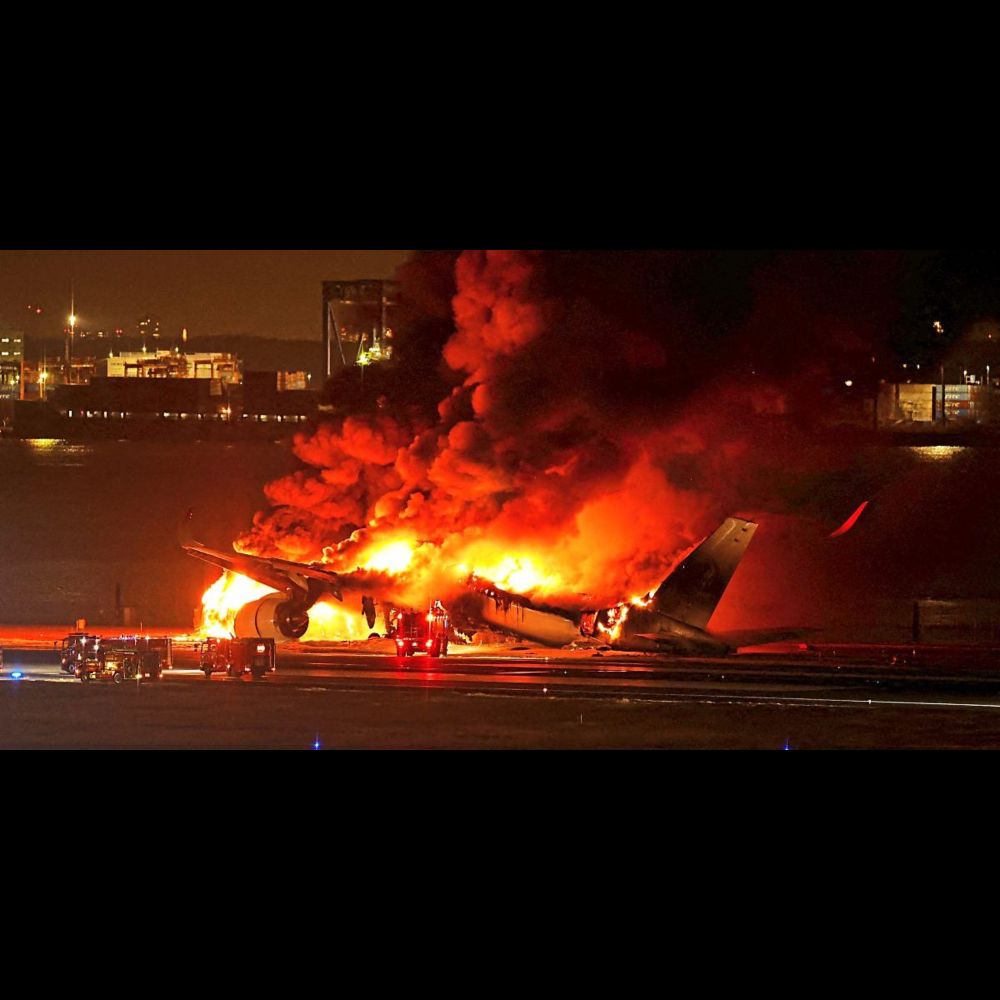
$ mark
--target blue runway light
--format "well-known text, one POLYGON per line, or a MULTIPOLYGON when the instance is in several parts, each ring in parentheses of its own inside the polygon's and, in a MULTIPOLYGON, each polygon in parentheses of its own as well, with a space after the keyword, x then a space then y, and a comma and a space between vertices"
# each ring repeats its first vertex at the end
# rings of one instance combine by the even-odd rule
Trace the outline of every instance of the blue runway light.
POLYGON ((22 678, 23 675, 21 671, 18 670, 11 672, 11 679, 17 680, 22 678))
POLYGON ((319 750, 321 747, 320 741, 318 737, 318 735, 314 742, 313 747, 314 750, 319 750))
POLYGON ((787 751, 791 749, 790 745, 789 740, 787 737, 786 740, 784 747, 782 749, 787 751))

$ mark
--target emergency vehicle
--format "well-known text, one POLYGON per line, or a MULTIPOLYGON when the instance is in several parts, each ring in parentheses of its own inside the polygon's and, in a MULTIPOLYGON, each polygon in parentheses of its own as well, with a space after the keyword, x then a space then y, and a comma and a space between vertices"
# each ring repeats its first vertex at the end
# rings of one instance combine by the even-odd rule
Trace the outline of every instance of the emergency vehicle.
POLYGON ((244 639, 228 638, 210 638, 200 643, 199 656, 199 664, 208 679, 212 673, 225 671, 228 676, 239 677, 248 672, 256 679, 262 679, 266 673, 275 671, 275 640, 271 638, 244 639))
POLYGON ((88 672, 92 677, 95 673, 94 663, 99 663, 109 652, 126 651, 135 653, 143 676, 158 680, 161 670, 172 668, 172 639, 168 637, 153 638, 148 636, 124 635, 105 637, 79 632, 74 632, 65 637, 61 642, 60 665, 62 671, 81 677, 81 666, 88 662, 92 665, 88 672))
POLYGON ((397 611, 393 620, 394 625, 393 634, 399 656, 403 657, 422 652, 433 658, 447 655, 448 649, 450 621, 446 611, 439 601, 434 601, 427 612, 405 611, 397 611))
POLYGON ((151 662, 141 650, 120 648, 102 648, 98 646, 90 649, 76 666, 74 671, 77 677, 85 682, 110 680, 116 684, 134 680, 158 680, 160 675, 159 661, 151 662))
POLYGON ((61 642, 60 657, 60 670, 69 674, 75 674, 78 666, 86 657, 88 652, 93 652, 95 644, 100 641, 98 636, 80 632, 74 632, 65 637, 61 642))

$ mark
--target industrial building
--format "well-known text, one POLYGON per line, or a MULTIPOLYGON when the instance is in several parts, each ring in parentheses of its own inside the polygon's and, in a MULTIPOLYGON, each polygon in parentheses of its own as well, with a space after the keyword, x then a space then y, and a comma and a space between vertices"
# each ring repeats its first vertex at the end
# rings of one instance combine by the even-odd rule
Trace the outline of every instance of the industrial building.
POLYGON ((213 379, 232 384, 240 382, 240 371, 239 360, 235 355, 223 353, 181 353, 177 351, 158 351, 154 352, 124 352, 101 359, 96 364, 94 375, 100 377, 113 378, 117 377, 201 379, 213 379))
POLYGON ((996 399, 1000 391, 995 386, 970 381, 956 384, 904 383, 884 383, 879 387, 878 412, 880 425, 910 424, 928 427, 936 425, 990 426, 1000 424, 1000 402, 996 399))
POLYGON ((62 366, 35 366, 28 374, 34 381, 29 399, 9 404, 10 412, 1 413, 6 431, 20 437, 120 437, 173 436, 196 437, 271 436, 273 426, 296 425, 316 416, 319 393, 308 388, 309 376, 304 372, 243 371, 239 359, 233 354, 211 353, 182 354, 176 351, 123 353, 93 362, 93 374, 71 383, 61 381, 62 366))
POLYGON ((24 381, 23 363, 24 355, 24 336, 19 332, 7 332, 0 332, 0 399, 5 400, 23 399, 24 381))
POLYGON ((61 416, 74 423, 82 421, 212 421, 231 424, 243 421, 285 423, 302 423, 315 413, 317 394, 309 390, 279 391, 277 372, 246 372, 241 383, 230 383, 210 378, 151 378, 95 377, 87 385, 65 385, 57 387, 50 395, 52 406, 61 416))
POLYGON ((323 281, 323 370, 327 378, 345 368, 357 365, 361 367, 390 360, 393 354, 393 313, 398 301, 398 282, 378 279, 360 279, 351 281, 323 281))

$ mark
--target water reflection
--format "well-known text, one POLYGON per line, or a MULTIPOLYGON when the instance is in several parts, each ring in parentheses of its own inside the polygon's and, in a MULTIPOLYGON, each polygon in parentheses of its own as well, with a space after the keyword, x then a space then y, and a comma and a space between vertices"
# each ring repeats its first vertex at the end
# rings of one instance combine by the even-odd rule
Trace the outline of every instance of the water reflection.
POLYGON ((951 460, 972 450, 967 446, 931 445, 925 446, 915 446, 909 447, 905 450, 922 462, 942 462, 951 460))
POLYGON ((16 445, 25 449, 25 453, 30 456, 31 464, 40 467, 52 466, 69 467, 82 467, 87 459, 94 454, 94 445, 88 444, 70 443, 64 439, 52 438, 35 438, 16 442, 16 445))
POLYGON ((118 585, 127 604, 138 607, 144 620, 191 626, 193 607, 211 579, 203 579, 201 567, 182 552, 175 538, 175 527, 187 508, 196 506, 206 538, 224 547, 249 526, 255 512, 266 506, 262 485, 293 472, 297 463, 290 449, 267 443, 243 442, 235 449, 209 442, 87 442, 0 439, 0 622, 62 622, 81 617, 96 621, 112 621, 118 585))

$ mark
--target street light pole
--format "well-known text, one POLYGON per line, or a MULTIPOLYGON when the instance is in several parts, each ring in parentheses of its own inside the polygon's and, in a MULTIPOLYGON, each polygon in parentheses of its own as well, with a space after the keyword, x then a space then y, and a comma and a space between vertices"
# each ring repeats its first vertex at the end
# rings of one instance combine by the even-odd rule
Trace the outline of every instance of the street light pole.
POLYGON ((75 292, 73 283, 71 280, 71 312, 69 318, 70 327, 66 347, 66 351, 67 383, 72 383, 72 350, 75 333, 76 316, 75 313, 75 292))

